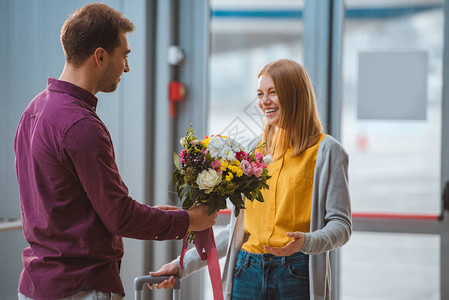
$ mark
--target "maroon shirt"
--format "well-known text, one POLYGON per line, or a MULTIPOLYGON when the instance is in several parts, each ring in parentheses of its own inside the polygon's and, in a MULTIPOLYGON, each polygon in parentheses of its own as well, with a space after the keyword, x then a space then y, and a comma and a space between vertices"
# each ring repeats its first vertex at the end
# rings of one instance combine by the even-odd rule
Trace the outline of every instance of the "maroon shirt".
POLYGON ((21 212, 24 236, 30 245, 22 252, 24 268, 20 277, 19 292, 33 299, 61 299, 77 293, 88 283, 96 290, 124 294, 119 274, 119 264, 124 251, 121 237, 151 240, 180 239, 185 235, 189 224, 187 211, 165 211, 138 203, 129 196, 127 187, 122 181, 116 164, 113 146, 109 132, 96 113, 97 98, 87 91, 70 83, 50 78, 46 89, 33 100, 26 109, 19 123, 15 140, 15 162, 20 194, 21 212))

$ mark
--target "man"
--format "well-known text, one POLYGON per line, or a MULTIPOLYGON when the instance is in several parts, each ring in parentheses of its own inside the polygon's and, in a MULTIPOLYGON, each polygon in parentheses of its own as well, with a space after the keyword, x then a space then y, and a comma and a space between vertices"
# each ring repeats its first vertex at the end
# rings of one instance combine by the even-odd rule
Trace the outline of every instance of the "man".
POLYGON ((115 160, 114 151, 109 132, 96 113, 97 99, 94 95, 98 92, 113 92, 117 87, 122 73, 129 71, 127 56, 130 52, 126 34, 134 30, 134 25, 119 12, 104 4, 89 4, 76 11, 64 24, 61 31, 61 41, 66 58, 65 67, 59 79, 50 78, 46 89, 33 99, 25 111, 18 126, 14 145, 16 160, 16 169, 20 194, 23 231, 29 246, 23 250, 23 268, 19 284, 19 299, 98 299, 102 293, 103 299, 122 299, 124 292, 119 275, 120 261, 123 254, 122 237, 154 240, 181 239, 188 230, 199 231, 209 228, 215 223, 216 213, 208 216, 206 206, 197 206, 188 211, 180 210, 170 206, 152 207, 140 204, 129 196, 127 188, 121 179, 115 160))

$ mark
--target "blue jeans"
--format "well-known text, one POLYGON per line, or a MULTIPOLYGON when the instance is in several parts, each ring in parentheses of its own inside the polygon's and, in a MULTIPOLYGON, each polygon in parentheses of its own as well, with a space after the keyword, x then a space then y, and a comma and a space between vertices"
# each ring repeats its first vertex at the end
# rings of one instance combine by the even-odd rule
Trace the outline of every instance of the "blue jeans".
POLYGON ((232 300, 249 299, 289 299, 310 300, 309 281, 309 256, 301 252, 298 252, 286 257, 280 257, 270 254, 255 254, 240 250, 235 271, 232 295, 232 300))

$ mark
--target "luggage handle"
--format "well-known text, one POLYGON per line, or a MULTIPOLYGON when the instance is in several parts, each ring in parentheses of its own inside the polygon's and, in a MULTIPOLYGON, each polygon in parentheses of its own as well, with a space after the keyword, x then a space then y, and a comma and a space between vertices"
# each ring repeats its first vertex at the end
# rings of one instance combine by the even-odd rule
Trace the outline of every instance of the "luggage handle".
MULTIPOLYGON (((135 300, 141 300, 141 292, 144 284, 157 284, 161 282, 170 278, 170 276, 165 276, 155 277, 148 275, 144 276, 142 276, 135 278, 134 282, 135 292, 136 290, 135 297, 136 295, 135 300)), ((175 280, 175 284, 173 288, 173 299, 180 299, 179 294, 181 286, 181 280, 178 276, 174 276, 175 280)))

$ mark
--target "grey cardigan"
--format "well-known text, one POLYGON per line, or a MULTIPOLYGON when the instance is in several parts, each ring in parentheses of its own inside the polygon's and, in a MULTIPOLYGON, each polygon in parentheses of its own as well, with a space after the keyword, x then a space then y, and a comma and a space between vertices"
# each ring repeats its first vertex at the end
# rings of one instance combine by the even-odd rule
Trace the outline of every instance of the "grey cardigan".
MULTIPOLYGON (((310 255, 309 266, 310 290, 311 300, 325 300, 330 299, 331 292, 330 277, 331 272, 330 268, 329 251, 343 246, 350 238, 352 231, 351 211, 348 184, 348 155, 341 145, 332 137, 328 135, 321 141, 318 151, 313 182, 312 209, 310 227, 310 232, 306 234, 305 244, 300 251, 310 255)), ((215 236, 217 249, 219 258, 226 256, 222 278, 223 291, 225 299, 231 299, 234 274, 238 254, 247 237, 244 232, 244 210, 241 210, 237 219, 232 212, 231 220, 227 228, 215 236)), ((186 252, 184 260, 184 270, 180 272, 180 277, 185 277, 207 265, 206 261, 201 260, 195 248, 186 252)), ((174 261, 179 265, 179 257, 174 261)))

